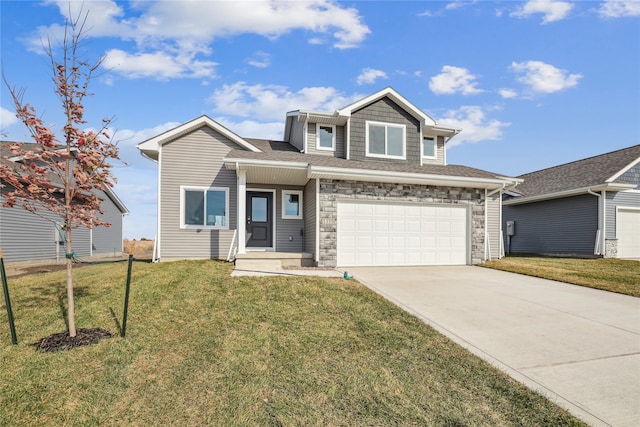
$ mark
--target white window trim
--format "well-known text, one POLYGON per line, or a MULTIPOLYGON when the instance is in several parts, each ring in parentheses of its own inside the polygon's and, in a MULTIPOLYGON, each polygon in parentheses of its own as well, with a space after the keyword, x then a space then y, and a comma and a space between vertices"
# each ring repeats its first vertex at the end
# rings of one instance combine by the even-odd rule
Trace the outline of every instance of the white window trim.
POLYGON ((303 219, 303 192, 299 190, 282 190, 281 199, 281 205, 282 219, 303 219), (285 205, 286 207, 286 195, 290 194, 294 194, 298 195, 299 205, 299 214, 295 216, 286 214, 285 205))
POLYGON ((437 136, 424 135, 423 134, 421 143, 422 145, 421 149, 422 153, 422 157, 426 159, 437 159, 437 136), (425 154, 424 151, 424 140, 425 138, 429 138, 433 140, 434 144, 434 156, 430 156, 425 154))
POLYGON ((335 151, 336 143, 336 125, 327 125, 316 123, 316 150, 323 151, 335 151), (327 127, 332 129, 332 147, 322 147, 320 144, 320 127, 327 127))
POLYGON ((389 123, 383 122, 367 121, 366 124, 365 134, 366 156, 371 157, 393 159, 399 159, 406 160, 406 126, 401 124, 389 123), (400 156, 384 154, 370 153, 369 144, 369 129, 370 125, 381 126, 385 126, 385 152, 387 151, 386 130, 387 127, 393 127, 402 129, 403 154, 400 156))
MULTIPOLYGON (((197 229, 228 230, 229 228, 230 213, 229 196, 229 187, 214 187, 192 186, 186 186, 180 185, 180 229, 197 229), (185 191, 201 191, 205 192, 210 191, 225 191, 225 226, 195 225, 185 223, 185 191)), ((205 216, 206 214, 206 206, 205 208, 205 216)), ((205 222, 206 224, 206 217, 205 222)))

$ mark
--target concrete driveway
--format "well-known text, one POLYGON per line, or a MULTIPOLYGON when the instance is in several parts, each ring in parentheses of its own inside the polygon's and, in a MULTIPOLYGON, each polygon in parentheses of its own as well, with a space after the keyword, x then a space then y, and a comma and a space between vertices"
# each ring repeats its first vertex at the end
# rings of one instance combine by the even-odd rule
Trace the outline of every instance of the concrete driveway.
POLYGON ((359 281, 420 318, 461 345, 530 387, 539 391, 591 425, 640 426, 640 299, 602 291, 478 267, 394 267, 348 268, 347 272, 359 281))

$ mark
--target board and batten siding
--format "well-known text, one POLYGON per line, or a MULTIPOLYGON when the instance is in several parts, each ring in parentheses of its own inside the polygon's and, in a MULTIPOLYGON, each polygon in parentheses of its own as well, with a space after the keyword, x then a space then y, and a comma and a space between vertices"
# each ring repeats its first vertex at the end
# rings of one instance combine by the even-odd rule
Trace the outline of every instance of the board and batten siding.
POLYGON ((509 247, 507 238, 505 234, 505 252, 510 253, 576 254, 593 255, 598 225, 598 198, 590 194, 517 205, 503 206, 503 231, 506 233, 506 221, 515 221, 515 235, 511 237, 509 247))
POLYGON ((496 259, 500 258, 502 254, 500 249, 501 245, 500 239, 501 239, 500 219, 501 209, 501 194, 499 192, 488 197, 486 201, 487 219, 487 232, 489 252, 487 257, 490 259, 496 259))
POLYGON ((317 150, 317 126, 323 125, 320 123, 308 123, 307 140, 307 153, 310 154, 330 156, 341 158, 345 158, 344 145, 344 126, 336 126, 336 135, 335 150, 332 151, 328 150, 317 150))
POLYGON ((316 203, 316 180, 312 178, 306 185, 304 189, 304 203, 303 207, 305 232, 304 239, 304 252, 315 254, 316 246, 316 212, 317 208, 316 203))
POLYGON ((421 164, 421 159, 420 122, 413 117, 390 99, 385 97, 363 108, 352 113, 351 117, 350 160, 366 160, 398 163, 421 164), (405 160, 370 157, 366 156, 366 121, 372 121, 385 123, 405 125, 406 146, 405 149, 405 160))
POLYGON ((240 148, 237 144, 210 128, 202 127, 162 146, 159 165, 160 175, 160 229, 159 234, 160 260, 185 259, 226 259, 237 227, 237 181, 235 171, 225 169, 222 160, 230 150, 240 148), (180 215, 181 186, 212 187, 229 188, 229 204, 228 208, 229 229, 181 228, 180 215))
POLYGON ((251 183, 247 185, 247 191, 275 190, 274 201, 276 210, 275 227, 275 251, 282 252, 291 252, 298 253, 303 251, 304 241, 304 233, 300 233, 304 228, 304 213, 306 198, 304 191, 304 187, 298 186, 274 185, 269 185, 253 184, 251 183), (303 192, 302 202, 303 214, 303 219, 286 219, 282 218, 282 192, 285 190, 299 191, 303 192))

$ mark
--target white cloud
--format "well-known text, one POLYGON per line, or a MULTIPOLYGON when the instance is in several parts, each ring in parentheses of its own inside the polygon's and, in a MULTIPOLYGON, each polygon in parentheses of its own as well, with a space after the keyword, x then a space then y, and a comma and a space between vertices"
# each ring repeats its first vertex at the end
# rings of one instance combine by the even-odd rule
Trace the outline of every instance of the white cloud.
POLYGON ((513 62, 509 69, 520 76, 516 78, 519 82, 525 84, 533 93, 552 93, 575 87, 583 76, 580 74, 569 74, 567 70, 558 69, 552 65, 539 61, 529 61, 525 62, 513 62))
POLYGON ((260 120, 277 120, 283 122, 286 112, 299 109, 315 110, 331 112, 347 105, 362 97, 362 95, 347 96, 330 87, 308 87, 295 92, 290 91, 287 87, 276 85, 249 85, 243 81, 217 88, 208 100, 214 104, 213 111, 217 114, 225 116, 247 117, 260 120))
POLYGON ((526 18, 535 14, 543 14, 542 24, 545 24, 561 20, 567 17, 569 13, 575 5, 567 1, 547 0, 530 0, 509 15, 521 18, 526 18))
POLYGON ((209 61, 202 61, 194 59, 192 55, 181 55, 173 56, 165 52, 145 53, 130 54, 118 49, 112 49, 106 53, 103 65, 104 67, 128 78, 134 78, 149 77, 161 80, 165 80, 173 78, 201 78, 205 77, 212 78, 216 76, 215 69, 217 63, 209 61))
POLYGON ((640 0, 605 0, 601 5, 598 11, 601 17, 606 18, 632 17, 636 16, 640 16, 640 0))
POLYGON ((6 128, 18 122, 18 118, 16 116, 15 112, 6 109, 0 106, 0 131, 2 131, 6 128))
POLYGON ((356 81, 358 85, 368 84, 372 84, 376 82, 376 80, 380 78, 384 79, 388 78, 387 74, 383 71, 370 68, 365 68, 359 76, 358 76, 356 81))
POLYGON ((465 1, 461 0, 457 0, 447 4, 445 7, 446 10, 453 10, 461 8, 467 6, 472 5, 478 2, 478 0, 467 0, 465 1))
POLYGON ((486 114, 480 106, 463 106, 456 110, 449 110, 437 123, 462 128, 462 132, 451 141, 450 146, 459 145, 465 143, 474 143, 485 140, 497 140, 502 138, 502 129, 510 125, 510 123, 500 121, 495 119, 491 120, 486 117, 486 114))
POLYGON ((246 62, 250 65, 259 68, 268 68, 271 64, 271 55, 265 52, 261 51, 256 51, 251 57, 246 59, 246 62))
POLYGON ((476 87, 477 83, 475 80, 478 76, 472 74, 465 68, 450 66, 442 66, 441 74, 435 76, 430 79, 429 88, 436 94, 449 94, 460 93, 466 95, 477 94, 483 91, 476 87))
POLYGON ((216 121, 238 135, 244 138, 250 138, 274 140, 280 141, 283 137, 284 131, 284 114, 279 122, 261 122, 250 120, 245 120, 236 122, 224 117, 218 117, 214 119, 216 121))
POLYGON ((502 88, 498 90, 498 92, 502 98, 509 99, 517 97, 518 93, 515 90, 506 88, 502 88))

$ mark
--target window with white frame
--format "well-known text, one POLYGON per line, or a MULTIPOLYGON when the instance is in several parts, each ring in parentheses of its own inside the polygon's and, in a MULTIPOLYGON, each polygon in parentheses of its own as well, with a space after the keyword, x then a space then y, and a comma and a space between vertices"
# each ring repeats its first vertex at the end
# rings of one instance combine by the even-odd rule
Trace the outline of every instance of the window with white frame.
POLYGON ((428 158, 436 158, 436 138, 434 137, 425 136, 424 138, 423 136, 423 157, 428 158))
POLYGON ((326 125, 316 124, 316 149, 320 150, 335 151, 336 139, 336 127, 331 125, 326 125))
POLYGON ((282 219, 302 219, 302 205, 303 195, 302 191, 286 190, 282 190, 282 219))
POLYGON ((374 122, 366 122, 366 150, 367 156, 376 157, 405 159, 406 136, 405 125, 374 122))
POLYGON ((229 188, 208 187, 193 187, 181 186, 181 228, 196 228, 229 229, 229 188))

